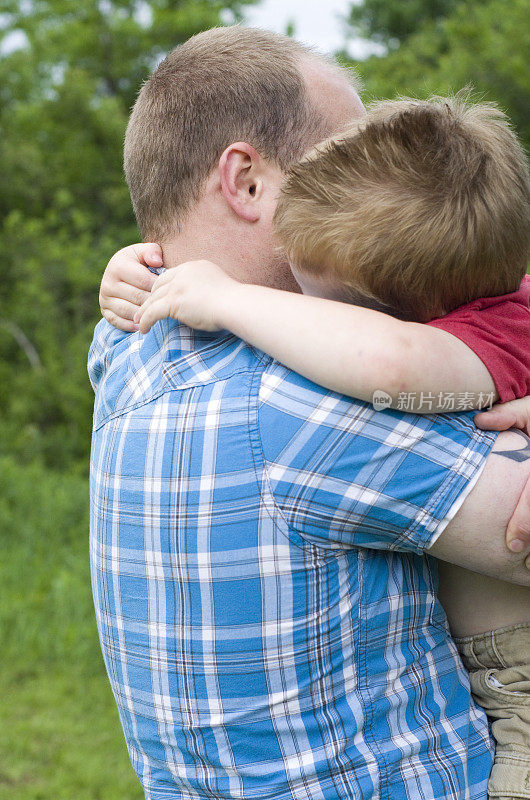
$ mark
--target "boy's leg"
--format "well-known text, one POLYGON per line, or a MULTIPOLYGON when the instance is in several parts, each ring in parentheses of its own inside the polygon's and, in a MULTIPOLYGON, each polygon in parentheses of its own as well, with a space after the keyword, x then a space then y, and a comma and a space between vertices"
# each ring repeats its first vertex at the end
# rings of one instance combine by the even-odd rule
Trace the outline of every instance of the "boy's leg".
POLYGON ((488 789, 490 798, 497 800, 530 800, 530 590, 525 587, 515 586, 448 565, 440 563, 440 599, 446 611, 451 629, 465 665, 469 672, 472 691, 476 700, 485 710, 492 725, 492 732, 496 742, 496 755, 488 789))
POLYGON ((495 761, 488 787, 489 796, 498 800, 530 799, 530 624, 521 624, 479 635, 455 639, 464 664, 470 675, 471 689, 476 700, 485 710, 492 725, 492 732, 496 742, 495 761))

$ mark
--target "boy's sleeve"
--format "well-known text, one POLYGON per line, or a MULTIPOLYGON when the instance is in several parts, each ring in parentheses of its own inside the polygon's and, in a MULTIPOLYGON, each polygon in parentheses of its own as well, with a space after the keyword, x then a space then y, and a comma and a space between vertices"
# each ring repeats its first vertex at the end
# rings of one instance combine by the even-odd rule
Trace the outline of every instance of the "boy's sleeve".
POLYGON ((431 547, 453 517, 478 478, 497 435, 476 430, 471 413, 423 416, 390 411, 375 411, 371 406, 327 391, 279 365, 272 365, 262 378, 261 401, 258 420, 266 486, 289 527, 307 540, 324 547, 349 547, 409 551, 420 554, 431 547))
POLYGON ((444 330, 460 339, 480 358, 490 373, 502 402, 530 395, 530 279, 526 278, 518 292, 500 297, 479 300, 457 309, 446 316, 427 323, 444 330))

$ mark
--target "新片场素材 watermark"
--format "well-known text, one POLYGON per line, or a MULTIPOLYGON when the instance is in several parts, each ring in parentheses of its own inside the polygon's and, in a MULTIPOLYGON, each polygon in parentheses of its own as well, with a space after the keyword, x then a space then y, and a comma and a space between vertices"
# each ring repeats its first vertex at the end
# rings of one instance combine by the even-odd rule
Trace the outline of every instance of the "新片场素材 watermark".
POLYGON ((383 390, 376 390, 373 395, 372 404, 375 410, 382 410, 390 408, 400 411, 415 413, 420 411, 424 413, 430 411, 437 413, 461 412, 465 411, 491 408, 494 402, 494 393, 454 392, 441 392, 437 393, 427 392, 401 392, 394 398, 383 390))

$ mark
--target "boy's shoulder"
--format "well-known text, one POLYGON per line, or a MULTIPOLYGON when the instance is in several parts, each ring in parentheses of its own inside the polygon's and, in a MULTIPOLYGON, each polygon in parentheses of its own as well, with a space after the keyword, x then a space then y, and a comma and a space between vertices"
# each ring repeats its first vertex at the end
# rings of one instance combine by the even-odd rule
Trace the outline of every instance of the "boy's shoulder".
POLYGON ((521 319, 530 323, 530 275, 526 275, 523 279, 518 289, 514 292, 508 294, 490 297, 478 298, 453 310, 444 316, 430 321, 427 324, 444 329, 449 329, 450 324, 462 322, 475 322, 481 325, 488 324, 492 321, 497 320, 502 323, 512 318, 521 319))
POLYGON ((479 310, 482 310, 500 305, 504 306, 507 311, 512 305, 514 308, 521 307, 527 311, 530 311, 530 276, 526 275, 523 279, 518 290, 512 293, 490 298, 482 298, 477 301, 479 305, 479 310))
POLYGON ((494 381, 501 403, 528 395, 530 391, 530 351, 528 344, 530 333, 530 276, 525 276, 518 290, 512 293, 496 297, 480 298, 456 309, 440 319, 432 320, 429 324, 444 330, 460 339, 481 359, 494 381))

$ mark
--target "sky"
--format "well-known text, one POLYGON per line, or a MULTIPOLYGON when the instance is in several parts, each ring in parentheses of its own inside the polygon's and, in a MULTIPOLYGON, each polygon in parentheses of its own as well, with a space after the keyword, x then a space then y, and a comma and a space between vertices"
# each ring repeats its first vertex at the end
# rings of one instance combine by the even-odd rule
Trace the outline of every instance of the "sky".
MULTIPOLYGON (((332 53, 344 47, 345 43, 344 31, 346 27, 341 19, 347 16, 353 0, 263 0, 260 4, 247 10, 246 15, 247 24, 285 33, 286 26, 290 21, 294 22, 296 38, 315 46, 321 51, 332 53)), ((374 51, 374 47, 360 40, 354 40, 349 43, 348 50, 354 58, 362 58, 374 51)))
MULTIPOLYGON (((249 7, 246 12, 246 23, 253 26, 267 28, 284 34, 288 23, 293 22, 295 27, 295 37, 327 53, 333 53, 345 47, 345 19, 353 0, 262 0, 256 7, 249 7)), ((353 58, 361 59, 378 50, 377 46, 358 39, 348 41, 347 50, 353 58)), ((0 45, 0 53, 4 54, 23 46, 26 40, 23 33, 15 32, 7 37, 0 45)))

